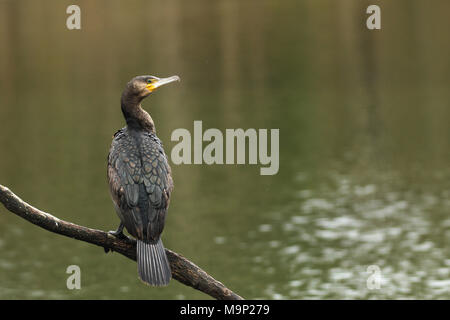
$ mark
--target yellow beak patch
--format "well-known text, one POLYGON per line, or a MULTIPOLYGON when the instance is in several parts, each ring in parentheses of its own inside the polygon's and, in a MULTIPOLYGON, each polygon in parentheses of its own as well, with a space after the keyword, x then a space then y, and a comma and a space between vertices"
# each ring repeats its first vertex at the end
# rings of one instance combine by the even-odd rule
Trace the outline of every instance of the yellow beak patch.
POLYGON ((148 84, 146 85, 147 91, 148 89, 151 93, 155 88, 155 87, 153 83, 148 84))

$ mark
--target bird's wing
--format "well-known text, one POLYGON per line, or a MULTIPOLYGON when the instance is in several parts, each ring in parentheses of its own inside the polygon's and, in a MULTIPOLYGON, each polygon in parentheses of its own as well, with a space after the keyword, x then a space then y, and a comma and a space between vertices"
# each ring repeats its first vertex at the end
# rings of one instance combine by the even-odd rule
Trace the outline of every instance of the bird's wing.
POLYGON ((143 222, 139 207, 139 182, 143 181, 140 175, 141 169, 141 163, 139 155, 139 151, 132 139, 125 130, 120 130, 115 134, 108 157, 108 176, 111 194, 116 207, 116 210, 121 220, 129 232, 134 236, 142 239, 143 235, 143 222))
POLYGON ((152 241, 158 239, 164 227, 166 215, 170 200, 170 196, 173 188, 173 184, 171 174, 171 170, 161 142, 153 133, 146 133, 142 139, 141 148, 141 154, 142 166, 141 170, 146 193, 148 197, 149 205, 144 219, 147 223, 147 234, 152 241))

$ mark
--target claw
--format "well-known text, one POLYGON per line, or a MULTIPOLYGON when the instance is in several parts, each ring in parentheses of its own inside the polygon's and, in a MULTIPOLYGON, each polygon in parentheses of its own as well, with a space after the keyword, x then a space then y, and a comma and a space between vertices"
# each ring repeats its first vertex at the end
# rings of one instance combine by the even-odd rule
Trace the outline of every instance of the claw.
MULTIPOLYGON (((118 228, 117 230, 113 231, 108 231, 108 234, 110 234, 119 239, 123 239, 122 240, 126 239, 130 240, 129 239, 123 232, 124 225, 121 223, 118 228)), ((108 248, 104 247, 105 254, 106 253, 110 252, 109 251, 113 252, 114 251, 110 248, 108 248)))
POLYGON ((117 230, 115 231, 108 231, 108 234, 110 234, 116 237, 116 238, 124 240, 127 239, 129 240, 129 237, 125 235, 122 231, 123 230, 117 230))

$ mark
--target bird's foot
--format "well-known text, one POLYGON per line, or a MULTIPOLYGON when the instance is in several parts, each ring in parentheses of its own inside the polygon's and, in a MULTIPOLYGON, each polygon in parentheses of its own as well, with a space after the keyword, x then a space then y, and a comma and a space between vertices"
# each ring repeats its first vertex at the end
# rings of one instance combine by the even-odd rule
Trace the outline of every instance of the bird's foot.
MULTIPOLYGON (((113 231, 108 231, 108 234, 110 234, 119 239, 124 240, 130 240, 130 238, 126 236, 123 232, 124 225, 122 224, 120 224, 117 230, 113 231)), ((106 253, 108 253, 110 251, 114 251, 110 248, 104 247, 105 254, 106 253)))
POLYGON ((108 231, 108 234, 110 234, 119 239, 124 240, 129 240, 131 239, 122 232, 124 231, 117 229, 119 230, 112 231, 108 231))

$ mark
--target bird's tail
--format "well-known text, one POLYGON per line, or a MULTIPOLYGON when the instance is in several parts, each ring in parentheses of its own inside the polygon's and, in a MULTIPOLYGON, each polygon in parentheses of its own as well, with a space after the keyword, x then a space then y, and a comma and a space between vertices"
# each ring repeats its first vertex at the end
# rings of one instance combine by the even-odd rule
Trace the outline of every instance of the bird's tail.
POLYGON ((168 285, 171 278, 171 270, 169 264, 162 241, 159 239, 157 243, 148 243, 137 239, 137 261, 139 278, 144 282, 152 286, 164 286, 168 285))

